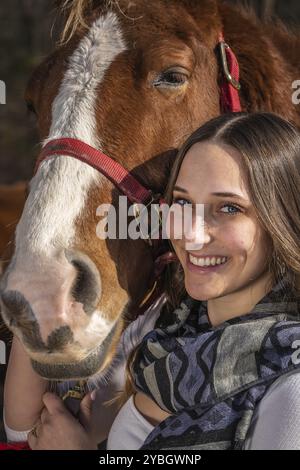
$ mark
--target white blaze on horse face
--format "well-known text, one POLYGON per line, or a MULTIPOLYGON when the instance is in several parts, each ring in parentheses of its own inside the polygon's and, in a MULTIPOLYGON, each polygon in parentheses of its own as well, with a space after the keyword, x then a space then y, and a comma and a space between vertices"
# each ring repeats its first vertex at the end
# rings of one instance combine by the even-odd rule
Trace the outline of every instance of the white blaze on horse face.
MULTIPOLYGON (((36 297, 45 298, 48 291, 52 291, 54 300, 56 290, 61 292, 62 288, 61 280, 72 282, 76 270, 63 256, 64 250, 71 249, 76 234, 75 222, 83 212, 87 202, 88 191, 93 184, 101 184, 102 177, 97 171, 86 164, 70 157, 57 155, 43 162, 30 184, 30 193, 16 231, 16 248, 7 279, 6 290, 19 290, 31 305, 39 323, 45 321, 45 313, 38 311, 40 301, 36 297), (38 295, 33 293, 35 289, 39 291, 38 295)), ((119 54, 126 50, 124 39, 117 16, 110 12, 95 21, 68 60, 68 65, 58 93, 52 105, 52 123, 48 137, 44 143, 59 137, 70 137, 80 139, 90 145, 101 149, 101 137, 96 134, 96 101, 102 100, 98 90, 105 77, 106 72, 119 54)), ((51 313, 51 304, 46 310, 51 313)), ((65 292, 64 299, 71 293, 65 292)), ((55 309, 51 314, 55 318, 55 309)), ((60 310, 65 311, 62 304, 60 310)))
MULTIPOLYGON (((54 248, 67 248, 71 243, 75 229, 75 218, 80 215, 86 204, 88 191, 92 184, 101 180, 98 171, 71 157, 56 156, 42 163, 36 175, 32 180, 30 186, 31 191, 25 209, 23 216, 17 230, 16 239, 17 250, 21 256, 29 249, 32 253, 39 252, 47 254, 54 248)), ((68 66, 58 94, 52 105, 52 123, 48 139, 44 143, 59 137, 71 137, 81 139, 90 145, 101 149, 101 137, 96 134, 96 116, 95 111, 96 99, 102 99, 97 94, 97 90, 104 78, 106 72, 117 56, 126 49, 121 29, 116 15, 110 12, 96 20, 91 26, 89 31, 79 44, 77 48, 68 61, 68 66)))

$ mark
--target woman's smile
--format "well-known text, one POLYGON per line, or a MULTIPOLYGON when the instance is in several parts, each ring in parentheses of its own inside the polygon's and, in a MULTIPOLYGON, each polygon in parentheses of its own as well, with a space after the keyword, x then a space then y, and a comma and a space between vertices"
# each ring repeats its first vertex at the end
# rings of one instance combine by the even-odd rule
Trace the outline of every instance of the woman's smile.
POLYGON ((193 273, 202 274, 214 272, 222 270, 228 264, 229 258, 224 256, 219 255, 211 256, 203 256, 195 255, 187 251, 186 256, 186 263, 187 269, 193 272, 193 273))

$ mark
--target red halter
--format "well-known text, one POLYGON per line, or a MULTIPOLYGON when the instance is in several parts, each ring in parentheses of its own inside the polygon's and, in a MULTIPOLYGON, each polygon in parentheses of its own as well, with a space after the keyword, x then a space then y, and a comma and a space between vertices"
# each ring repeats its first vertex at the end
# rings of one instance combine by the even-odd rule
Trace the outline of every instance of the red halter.
POLYGON ((84 142, 74 138, 58 138, 47 143, 41 152, 36 165, 34 173, 36 172, 41 162, 46 159, 54 155, 61 155, 73 157, 89 165, 102 173, 107 178, 133 203, 139 203, 146 204, 152 202, 152 192, 144 187, 120 164, 100 151, 92 147, 84 142))

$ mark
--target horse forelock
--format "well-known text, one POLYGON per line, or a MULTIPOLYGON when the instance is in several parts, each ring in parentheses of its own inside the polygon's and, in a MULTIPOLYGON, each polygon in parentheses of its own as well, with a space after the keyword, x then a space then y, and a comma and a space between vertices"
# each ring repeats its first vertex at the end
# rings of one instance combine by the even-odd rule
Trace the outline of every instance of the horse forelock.
MULTIPOLYGON (((83 31, 88 29, 90 24, 90 19, 95 11, 101 12, 116 11, 126 16, 120 4, 120 0, 102 0, 98 1, 88 0, 64 0, 60 1, 57 1, 58 13, 63 15, 65 19, 59 40, 59 44, 65 44, 70 41, 79 29, 83 30, 83 31)), ((126 2, 130 7, 136 3, 131 0, 126 2)))

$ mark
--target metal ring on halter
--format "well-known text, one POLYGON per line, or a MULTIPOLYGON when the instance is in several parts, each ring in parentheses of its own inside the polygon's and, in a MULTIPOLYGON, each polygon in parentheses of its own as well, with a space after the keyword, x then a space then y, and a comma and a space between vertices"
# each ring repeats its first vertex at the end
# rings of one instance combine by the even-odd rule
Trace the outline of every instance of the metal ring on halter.
POLYGON ((221 41, 220 43, 221 57, 223 69, 225 76, 228 81, 235 89, 239 91, 241 89, 241 85, 231 74, 229 70, 229 68, 226 53, 226 49, 230 50, 230 46, 224 41, 221 41))

